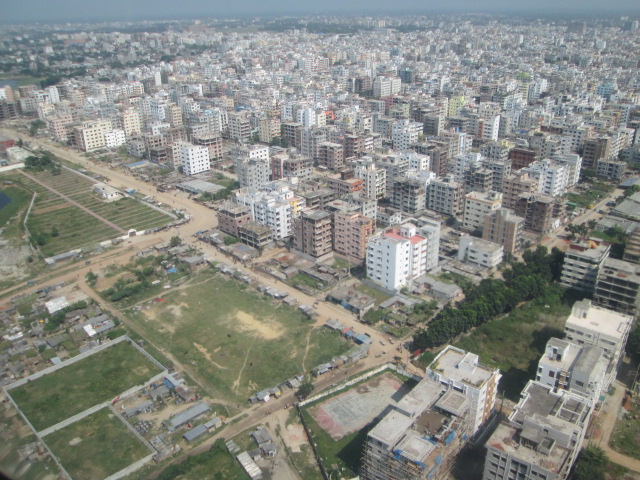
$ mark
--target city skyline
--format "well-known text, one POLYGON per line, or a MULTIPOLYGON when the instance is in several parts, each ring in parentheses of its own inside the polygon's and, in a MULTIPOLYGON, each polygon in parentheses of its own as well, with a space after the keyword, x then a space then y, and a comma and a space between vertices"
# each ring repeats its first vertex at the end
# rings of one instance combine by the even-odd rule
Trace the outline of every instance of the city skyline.
POLYGON ((158 1, 143 0, 136 2, 117 0, 104 4, 89 2, 85 0, 63 0, 55 3, 55 9, 51 8, 51 3, 44 0, 27 0, 12 5, 5 9, 1 23, 100 21, 118 21, 203 18, 212 17, 238 17, 318 14, 337 15, 383 15, 461 13, 548 15, 579 16, 640 14, 640 5, 634 0, 614 0, 605 4, 592 0, 583 1, 573 0, 559 2, 544 0, 531 4, 516 4, 503 0, 484 0, 480 1, 464 0, 445 5, 436 1, 419 2, 415 0, 404 0, 391 4, 379 0, 365 2, 361 0, 347 3, 330 0, 323 2, 321 9, 313 2, 298 2, 294 5, 276 0, 265 2, 253 0, 231 5, 219 1, 189 0, 179 3, 164 0, 158 1))

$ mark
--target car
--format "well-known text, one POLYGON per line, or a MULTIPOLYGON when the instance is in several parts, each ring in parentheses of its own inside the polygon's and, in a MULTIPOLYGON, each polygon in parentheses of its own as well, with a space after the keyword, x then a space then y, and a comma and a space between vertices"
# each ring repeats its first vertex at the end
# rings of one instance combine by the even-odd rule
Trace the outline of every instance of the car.
POLYGON ((379 343, 383 346, 385 346, 385 342, 381 340, 380 341, 379 343))

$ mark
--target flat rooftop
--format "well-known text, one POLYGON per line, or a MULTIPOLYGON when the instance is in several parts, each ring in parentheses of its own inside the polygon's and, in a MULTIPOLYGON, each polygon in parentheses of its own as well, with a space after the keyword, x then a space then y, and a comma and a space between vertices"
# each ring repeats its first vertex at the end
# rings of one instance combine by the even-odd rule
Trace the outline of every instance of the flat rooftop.
POLYGON ((413 419, 398 411, 392 411, 385 416, 369 433, 369 436, 391 447, 394 446, 411 426, 413 422, 413 419))
POLYGON ((558 473, 570 455, 570 450, 556 443, 547 455, 525 446, 521 446, 519 442, 520 433, 520 429, 506 422, 501 422, 497 428, 488 440, 486 444, 487 447, 492 447, 498 450, 503 451, 530 464, 539 466, 554 473, 558 473))
POLYGON ((467 383, 479 388, 492 377, 494 371, 479 363, 479 356, 454 347, 449 346, 442 352, 435 359, 428 368, 454 381, 467 383))
POLYGON ((583 300, 575 304, 566 322, 565 328, 569 326, 577 330, 590 330, 617 339, 622 339, 630 327, 633 317, 610 310, 592 305, 589 301, 583 300))
POLYGON ((553 388, 536 382, 530 381, 522 392, 523 398, 516 407, 509 419, 523 425, 527 418, 539 424, 547 424, 560 431, 573 431, 575 425, 582 425, 590 410, 585 399, 578 397, 563 390, 553 393, 553 388))

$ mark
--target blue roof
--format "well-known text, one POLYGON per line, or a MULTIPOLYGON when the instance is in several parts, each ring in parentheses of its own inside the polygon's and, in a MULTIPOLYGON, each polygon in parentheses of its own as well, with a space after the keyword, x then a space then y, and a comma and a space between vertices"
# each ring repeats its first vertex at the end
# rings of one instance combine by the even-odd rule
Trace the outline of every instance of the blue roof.
POLYGON ((640 186, 640 177, 634 177, 636 178, 631 178, 626 180, 619 185, 619 186, 624 188, 628 188, 632 187, 636 185, 640 186))
POLYGON ((368 335, 364 334, 360 334, 355 337, 355 341, 358 343, 371 343, 371 339, 368 335))
POLYGON ((134 168, 140 166, 142 166, 150 163, 146 160, 143 160, 139 161, 128 164, 127 165, 128 168, 134 168))

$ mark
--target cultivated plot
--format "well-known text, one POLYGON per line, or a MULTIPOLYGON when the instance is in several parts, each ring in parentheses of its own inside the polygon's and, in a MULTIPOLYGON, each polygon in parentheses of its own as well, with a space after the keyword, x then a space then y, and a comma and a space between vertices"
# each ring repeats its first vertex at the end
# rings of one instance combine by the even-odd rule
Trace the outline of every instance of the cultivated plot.
POLYGON ((153 344, 164 350, 193 371, 195 379, 210 393, 231 401, 243 401, 261 389, 274 386, 346 351, 350 345, 336 333, 315 328, 300 312, 278 301, 273 301, 238 282, 207 272, 192 278, 190 283, 177 288, 156 299, 141 304, 138 311, 128 311, 128 316, 153 344))
POLYGON ((106 407, 62 429, 47 435, 44 440, 53 453, 74 480, 93 480, 105 478, 144 458, 153 452, 133 434, 121 420, 109 408, 106 407))
POLYGON ((41 431, 98 404, 109 401, 119 394, 135 386, 143 384, 154 376, 162 372, 161 368, 138 350, 128 341, 122 341, 85 358, 8 391, 10 395, 37 432, 41 431))
POLYGON ((117 237, 127 230, 133 228, 140 230, 160 227, 173 220, 170 216, 131 198, 125 198, 112 202, 105 202, 91 189, 95 182, 76 173, 63 169, 61 174, 55 175, 48 171, 40 172, 26 172, 33 180, 18 172, 11 172, 1 175, 0 179, 12 180, 37 195, 27 221, 27 228, 45 256, 50 256, 117 237), (79 205, 87 209, 99 218, 78 207, 79 205), (45 183, 46 187, 37 182, 45 183))

